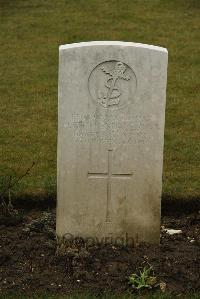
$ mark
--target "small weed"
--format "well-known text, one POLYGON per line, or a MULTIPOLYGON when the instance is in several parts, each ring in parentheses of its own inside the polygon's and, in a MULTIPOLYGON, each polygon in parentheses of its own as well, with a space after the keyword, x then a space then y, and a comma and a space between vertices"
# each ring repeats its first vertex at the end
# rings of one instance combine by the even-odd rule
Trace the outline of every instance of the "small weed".
POLYGON ((148 266, 150 267, 144 267, 141 271, 140 269, 139 274, 134 273, 130 275, 129 279, 129 283, 133 288, 134 289, 140 291, 138 290, 145 289, 153 289, 151 288, 156 287, 160 284, 157 283, 157 279, 154 275, 152 266, 148 266))
POLYGON ((33 162, 31 166, 28 168, 26 170, 23 174, 19 175, 10 175, 2 177, 0 177, 0 211, 3 216, 11 216, 15 214, 16 212, 12 204, 12 197, 11 195, 14 188, 20 183, 22 179, 28 175, 35 164, 35 162, 33 162), (8 198, 8 200, 5 199, 8 198))

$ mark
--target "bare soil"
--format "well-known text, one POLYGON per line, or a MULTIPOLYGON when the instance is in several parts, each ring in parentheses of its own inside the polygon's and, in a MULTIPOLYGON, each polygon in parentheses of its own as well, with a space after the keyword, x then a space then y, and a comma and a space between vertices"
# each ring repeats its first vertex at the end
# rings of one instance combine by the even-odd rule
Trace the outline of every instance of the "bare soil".
POLYGON ((69 245, 65 253, 61 255, 56 254, 55 223, 55 209, 45 212, 38 209, 33 209, 28 211, 24 211, 24 217, 17 223, 0 224, 0 293, 4 294, 9 293, 31 294, 48 292, 57 294, 60 293, 70 294, 74 292, 92 292, 95 294, 110 292, 118 294, 132 289, 128 282, 128 277, 146 265, 152 265, 154 269, 154 273, 159 282, 166 282, 166 292, 170 292, 176 294, 183 294, 200 291, 200 213, 197 209, 189 214, 171 214, 163 216, 162 220, 161 237, 161 241, 160 245, 142 244, 133 248, 129 247, 98 244, 92 246, 81 241, 69 245), (182 234, 178 234, 171 236, 166 233, 163 228, 170 228, 182 230, 182 234))

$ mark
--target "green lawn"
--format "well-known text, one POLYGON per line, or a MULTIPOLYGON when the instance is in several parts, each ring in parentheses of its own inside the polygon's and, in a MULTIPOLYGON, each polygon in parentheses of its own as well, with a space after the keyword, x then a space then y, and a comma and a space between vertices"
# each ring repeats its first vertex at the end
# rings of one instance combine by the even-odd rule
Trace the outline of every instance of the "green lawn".
POLYGON ((176 298, 189 299, 199 299, 200 297, 200 295, 197 294, 184 296, 183 295, 179 296, 163 294, 157 294, 144 296, 138 295, 126 295, 116 296, 108 294, 109 295, 104 295, 96 297, 92 295, 79 295, 65 296, 59 295, 55 296, 51 295, 36 296, 38 295, 32 296, 16 296, 16 297, 12 295, 11 297, 9 296, 1 296, 0 294, 0 299, 47 299, 93 299, 97 298, 102 299, 172 299, 176 298))
POLYGON ((162 46, 167 48, 169 52, 169 60, 167 98, 163 186, 163 197, 186 198, 199 197, 200 169, 198 165, 200 158, 200 149, 198 142, 200 127, 200 104, 199 100, 200 86, 200 0, 194 0, 67 0, 0 0, 1 19, 0 26, 1 44, 0 67, 0 160, 0 174, 4 176, 9 173, 20 173, 30 165, 32 161, 36 161, 36 165, 32 171, 32 175, 24 180, 16 194, 26 194, 38 196, 56 194, 56 158, 57 112, 58 48, 60 44, 94 40, 116 40, 131 41, 162 46))

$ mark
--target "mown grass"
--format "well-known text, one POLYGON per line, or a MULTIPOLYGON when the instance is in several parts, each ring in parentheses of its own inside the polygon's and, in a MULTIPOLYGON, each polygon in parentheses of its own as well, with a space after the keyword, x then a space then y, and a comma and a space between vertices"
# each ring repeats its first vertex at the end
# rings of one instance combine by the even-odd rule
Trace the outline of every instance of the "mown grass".
POLYGON ((68 43, 95 40, 116 40, 131 41, 163 46, 169 49, 169 59, 164 159, 163 190, 163 197, 191 198, 200 196, 200 172, 199 164, 200 158, 199 135, 200 123, 199 119, 200 105, 199 101, 200 81, 200 58, 199 54, 200 42, 199 34, 200 26, 200 0, 125 0, 121 1, 117 0, 61 0, 57 1, 45 0, 0 0, 1 19, 0 26, 1 45, 0 72, 0 174, 4 175, 15 171, 21 174, 35 159, 36 165, 32 172, 31 176, 27 177, 17 190, 17 194, 45 195, 50 194, 56 194, 56 164, 57 108, 58 45, 68 43))
POLYGON ((0 299, 93 299, 97 298, 102 299, 172 299, 176 298, 189 299, 199 299, 200 295, 199 294, 183 295, 177 295, 164 294, 144 295, 124 294, 126 295, 117 296, 109 294, 100 296, 88 295, 79 295, 81 294, 75 295, 71 295, 67 296, 63 295, 50 295, 44 294, 46 295, 34 295, 30 297, 31 296, 18 296, 12 295, 12 297, 11 297, 7 295, 1 296, 0 294, 0 299))

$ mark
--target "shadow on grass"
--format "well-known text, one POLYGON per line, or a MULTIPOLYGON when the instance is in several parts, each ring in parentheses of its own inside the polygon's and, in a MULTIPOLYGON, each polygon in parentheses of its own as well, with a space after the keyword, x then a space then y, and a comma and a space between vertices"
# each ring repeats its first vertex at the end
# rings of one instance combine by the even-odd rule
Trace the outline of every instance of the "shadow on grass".
MULTIPOLYGON (((185 199, 176 197, 164 196, 162 197, 161 206, 161 212, 162 216, 188 214, 199 211, 200 209, 200 197, 192 197, 185 199)), ((15 206, 15 208, 21 208, 27 210, 34 209, 38 209, 45 210, 49 208, 51 209, 56 207, 56 196, 55 194, 47 195, 43 194, 33 195, 26 194, 19 196, 15 197, 13 201, 15 206)))
POLYGON ((162 196, 161 207, 161 212, 162 216, 179 215, 184 214, 188 214, 199 211, 200 209, 200 197, 192 197, 185 199, 176 197, 164 196, 163 198, 162 196))

